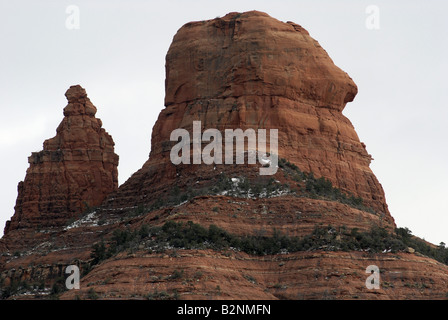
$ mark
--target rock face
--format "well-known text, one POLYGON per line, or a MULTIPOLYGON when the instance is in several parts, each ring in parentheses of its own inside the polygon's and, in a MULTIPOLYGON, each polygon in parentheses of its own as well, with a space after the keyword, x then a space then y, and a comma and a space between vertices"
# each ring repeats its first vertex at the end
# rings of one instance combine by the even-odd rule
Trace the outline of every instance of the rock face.
POLYGON ((261 12, 254 11, 243 13, 230 13, 222 18, 185 24, 176 34, 166 57, 166 105, 153 129, 150 157, 143 167, 116 190, 118 157, 114 154, 112 138, 101 128, 101 122, 94 117, 96 110, 80 86, 71 87, 66 94, 69 101, 56 137, 45 142, 43 151, 32 154, 25 182, 20 183, 15 216, 7 225, 5 235, 0 241, 0 297, 30 299, 29 285, 20 289, 20 283, 41 283, 48 289, 35 292, 36 298, 43 298, 64 274, 65 266, 77 264, 83 273, 79 290, 69 290, 60 295, 61 299, 90 299, 96 295, 103 299, 424 299, 444 299, 448 283, 448 266, 422 254, 425 250, 404 245, 394 232, 396 225, 388 210, 382 188, 369 167, 371 159, 350 122, 342 113, 346 104, 354 99, 357 89, 352 79, 335 65, 317 42, 300 26, 291 22, 283 23, 261 12), (193 121, 201 121, 201 133, 206 129, 278 129, 279 168, 274 176, 259 176, 259 164, 172 164, 170 150, 177 142, 170 139, 172 130, 183 128, 191 133, 193 121), (366 288, 366 268, 371 264, 379 267, 381 275, 381 289, 366 288), (233 241, 227 246, 221 246, 230 235, 236 239, 256 239, 248 246, 270 245, 270 250, 258 254, 233 241), (279 234, 305 241, 301 245, 285 247, 279 234), (86 205, 99 207, 69 224, 64 222, 86 209, 86 205), (186 231, 188 236, 173 244, 167 238, 178 236, 186 231), (362 238, 360 233, 379 229, 382 233, 362 238), (164 228, 182 223, 186 230, 164 228), (345 193, 363 198, 347 198, 345 193))
POLYGON ((100 205, 106 196, 118 188, 118 157, 114 152, 114 143, 112 137, 103 129, 101 120, 94 117, 97 110, 88 98, 85 90, 81 86, 77 85, 69 88, 65 94, 69 103, 64 110, 64 118, 58 127, 56 136, 44 142, 42 151, 33 153, 28 159, 29 165, 24 182, 19 183, 15 213, 11 220, 7 222, 5 229, 5 236, 14 229, 57 226, 64 223, 70 218, 75 217, 88 208, 100 205))
POLYGON ((145 253, 130 258, 124 254, 117 259, 107 261, 83 278, 80 290, 72 290, 63 294, 60 299, 86 299, 92 289, 103 299, 129 299, 131 291, 134 299, 148 297, 152 299, 210 300, 286 300, 356 300, 381 300, 446 299, 447 267, 428 258, 416 255, 401 253, 397 255, 385 254, 366 255, 360 252, 305 252, 264 257, 230 252, 219 254, 210 250, 183 250, 173 257, 166 255, 145 253), (382 270, 388 270, 381 275, 382 284, 380 290, 370 290, 365 287, 367 276, 364 269, 368 265, 377 265, 382 270), (168 280, 180 273, 181 277, 177 280, 168 280))
MULTIPOLYGON (((371 157, 358 137, 352 124, 342 113, 346 103, 352 101, 357 93, 357 87, 351 78, 334 64, 324 49, 311 37, 307 31, 295 23, 279 21, 262 12, 253 11, 244 13, 231 13, 221 18, 205 21, 187 23, 175 35, 166 57, 166 87, 165 108, 161 113, 153 129, 150 159, 121 189, 117 199, 123 196, 124 202, 139 202, 144 197, 157 191, 154 185, 179 183, 182 166, 174 167, 170 161, 170 133, 177 128, 187 129, 191 134, 193 121, 201 121, 202 129, 216 128, 224 134, 224 129, 278 129, 279 156, 297 165, 302 171, 313 172, 316 177, 325 177, 341 190, 363 198, 365 203, 390 218, 383 189, 369 167, 371 157)), ((215 176, 212 166, 193 166, 185 175, 198 177, 202 180, 215 176)))

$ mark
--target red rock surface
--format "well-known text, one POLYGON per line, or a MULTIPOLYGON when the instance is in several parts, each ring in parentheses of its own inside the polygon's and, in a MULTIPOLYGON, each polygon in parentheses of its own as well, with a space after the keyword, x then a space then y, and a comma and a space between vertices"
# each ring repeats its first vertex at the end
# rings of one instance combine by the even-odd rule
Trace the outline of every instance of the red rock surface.
POLYGON ((62 295, 60 299, 88 299, 90 291, 94 291, 100 299, 149 299, 218 300, 275 300, 279 299, 300 300, 353 300, 357 299, 380 300, 446 299, 445 293, 448 283, 447 266, 419 255, 405 253, 393 254, 370 254, 359 252, 328 252, 324 251, 304 252, 272 256, 251 256, 243 253, 230 251, 222 252, 207 250, 180 250, 163 254, 140 252, 132 254, 122 254, 99 265, 83 279, 80 285, 81 289, 68 291, 62 295), (381 271, 379 291, 366 289, 365 281, 369 275, 365 272, 368 265, 377 265, 381 271), (182 276, 173 280, 173 274, 182 276))
MULTIPOLYGON (((187 23, 175 35, 166 57, 166 87, 165 108, 161 113, 153 129, 150 158, 141 169, 122 186, 118 195, 114 195, 116 203, 122 203, 149 201, 152 194, 158 198, 158 190, 168 189, 174 183, 179 183, 179 176, 197 177, 202 181, 214 176, 213 166, 189 166, 182 175, 183 166, 173 166, 169 157, 171 148, 170 135, 173 130, 182 127, 192 132, 192 121, 201 121, 203 131, 208 128, 227 129, 278 129, 279 156, 299 166, 302 171, 313 172, 316 177, 327 177, 336 186, 347 192, 363 198, 365 203, 392 219, 388 210, 383 189, 369 167, 371 157, 359 139, 352 124, 342 113, 346 103, 353 100, 357 92, 357 87, 351 78, 334 64, 324 49, 300 26, 291 22, 285 23, 277 20, 262 12, 253 11, 244 13, 231 13, 221 18, 204 21, 187 23)), ((229 167, 223 166, 219 171, 227 171, 229 167)))
MULTIPOLYGON (((48 289, 64 274, 66 265, 77 264, 87 274, 81 280, 81 289, 64 292, 60 299, 92 298, 92 292, 103 299, 445 299, 448 283, 448 266, 416 252, 323 251, 323 247, 318 250, 259 256, 228 248, 221 250, 193 250, 166 248, 158 252, 147 246, 153 235, 88 269, 94 244, 102 240, 109 245, 115 229, 133 231, 144 225, 161 226, 168 221, 181 222, 191 221, 206 227, 213 224, 234 235, 270 235, 276 230, 291 236, 308 236, 317 225, 364 230, 377 226, 393 231, 395 223, 388 210, 382 188, 369 167, 371 159, 349 120, 341 113, 346 104, 354 99, 357 89, 352 79, 332 62, 325 51, 302 27, 291 22, 283 23, 260 12, 252 11, 244 13, 233 13, 211 20, 187 23, 175 36, 166 58, 166 105, 153 129, 150 158, 128 181, 115 191, 117 157, 113 152, 113 141, 94 116, 96 111, 80 86, 70 88, 66 95, 69 101, 56 137, 44 142, 44 151, 32 155, 26 179, 20 184, 16 212, 6 229, 7 233, 0 241, 0 285, 8 285, 18 281, 43 282, 48 289), (172 130, 183 127, 191 132, 193 120, 201 121, 203 129, 279 129, 279 154, 302 170, 328 179, 343 191, 362 197, 365 205, 374 209, 359 208, 323 197, 306 194, 288 168, 281 166, 273 178, 277 187, 287 186, 292 192, 280 193, 275 196, 251 198, 210 193, 193 197, 194 192, 209 191, 220 184, 221 173, 231 177, 243 177, 264 186, 271 177, 260 177, 257 165, 172 165, 169 155, 174 143, 169 140, 172 130), (368 265, 377 265, 381 271, 381 290, 368 290, 365 285, 368 265), (83 201, 98 208, 73 223, 64 225, 68 218, 84 210, 83 201), (157 201, 161 208, 149 208, 157 201), (90 169, 99 174, 85 175, 90 169)), ((33 295, 18 295, 11 298, 31 299, 33 295)))
POLYGON ((95 117, 97 109, 91 102, 82 86, 77 85, 69 88, 65 94, 69 103, 64 110, 64 118, 58 127, 56 136, 44 142, 42 151, 32 153, 28 160, 29 164, 25 180, 18 185, 18 196, 15 208, 15 213, 11 220, 7 222, 4 233, 6 237, 11 231, 23 228, 42 228, 56 226, 63 224, 70 218, 77 216, 88 208, 100 205, 106 196, 118 188, 118 157, 114 152, 114 143, 112 137, 103 129, 101 120, 95 117))

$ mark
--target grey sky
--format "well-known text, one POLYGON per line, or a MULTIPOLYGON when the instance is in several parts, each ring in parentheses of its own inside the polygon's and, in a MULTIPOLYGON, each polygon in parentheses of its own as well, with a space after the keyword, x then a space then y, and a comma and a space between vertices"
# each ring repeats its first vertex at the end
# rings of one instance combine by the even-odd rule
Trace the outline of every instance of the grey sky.
POLYGON ((324 48, 336 64, 350 75, 358 86, 359 92, 353 103, 348 104, 344 113, 352 122, 360 138, 374 158, 371 167, 385 190, 390 210, 398 226, 411 228, 413 233, 434 243, 448 242, 448 201, 448 168, 447 163, 448 111, 447 64, 448 5, 447 1, 365 1, 361 0, 343 1, 330 0, 290 1, 139 1, 135 0, 97 1, 0 1, 0 159, 3 172, 0 182, 0 236, 6 220, 13 216, 18 182, 24 179, 28 166, 27 159, 31 152, 41 150, 43 141, 54 136, 56 128, 63 118, 62 111, 66 104, 64 94, 70 85, 79 84, 85 88, 92 102, 98 109, 97 116, 102 119, 104 128, 113 136, 120 159, 119 178, 121 184, 148 159, 152 128, 164 103, 165 55, 176 31, 186 22, 214 18, 233 11, 260 10, 282 21, 293 21, 303 26, 324 48), (370 30, 365 26, 367 5, 376 5, 380 11, 380 30, 370 30), (80 9, 80 30, 66 29, 66 7, 74 4, 80 9))

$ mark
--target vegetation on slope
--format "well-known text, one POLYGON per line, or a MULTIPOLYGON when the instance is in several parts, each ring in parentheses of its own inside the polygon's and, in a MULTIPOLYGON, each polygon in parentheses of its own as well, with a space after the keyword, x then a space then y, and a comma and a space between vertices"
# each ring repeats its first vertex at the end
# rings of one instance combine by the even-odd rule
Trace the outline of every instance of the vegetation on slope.
MULTIPOLYGON (((207 227, 190 221, 186 223, 169 221, 161 226, 150 227, 143 224, 139 229, 133 230, 129 229, 115 230, 109 242, 101 241, 93 245, 90 264, 83 268, 83 275, 89 272, 93 266, 121 252, 143 250, 150 252, 174 252, 180 249, 197 249, 230 250, 243 252, 253 255, 269 255, 318 250, 335 251, 363 251, 368 253, 397 252, 404 252, 411 246, 415 251, 448 265, 448 249, 443 242, 438 247, 432 246, 426 242, 412 235, 408 228, 398 228, 392 233, 383 228, 375 227, 368 231, 360 231, 355 228, 350 230, 346 227, 316 226, 311 234, 301 237, 289 236, 274 230, 270 237, 260 230, 253 235, 240 236, 229 233, 213 224, 207 227)), ((25 281, 14 281, 8 285, 0 284, 0 299, 5 299, 16 294, 43 292, 43 283, 37 284, 29 284, 25 281)), ((57 298, 59 294, 65 291, 64 283, 61 278, 60 281, 56 281, 50 291, 46 293, 48 299, 57 298)))
POLYGON ((268 198, 287 194, 302 197, 332 201, 336 201, 350 206, 360 210, 375 214, 373 209, 364 205, 362 198, 344 192, 340 189, 333 186, 331 181, 323 177, 317 179, 312 172, 308 173, 302 171, 295 165, 284 159, 279 158, 278 165, 283 171, 285 175, 291 179, 295 184, 281 183, 272 177, 261 176, 254 179, 250 179, 244 176, 230 177, 223 173, 218 174, 212 186, 199 188, 188 187, 185 191, 176 186, 173 187, 169 195, 164 198, 160 198, 147 207, 140 205, 130 215, 137 216, 165 207, 174 206, 189 200, 197 196, 206 195, 225 195, 240 198, 268 198))
POLYGON ((169 221, 160 227, 150 227, 143 225, 139 230, 116 230, 108 246, 103 242, 95 244, 92 251, 92 266, 124 250, 135 250, 143 248, 151 252, 162 252, 168 249, 209 249, 220 250, 229 249, 255 255, 267 255, 316 250, 341 251, 364 251, 372 253, 407 251, 408 247, 412 247, 418 252, 448 265, 448 250, 443 243, 435 248, 418 238, 412 236, 408 228, 397 228, 393 234, 383 228, 375 227, 368 231, 360 231, 355 228, 350 230, 344 227, 337 228, 330 226, 316 226, 312 233, 303 237, 292 237, 273 230, 273 236, 265 236, 262 231, 255 235, 240 236, 229 233, 213 224, 206 228, 191 221, 187 223, 169 221))

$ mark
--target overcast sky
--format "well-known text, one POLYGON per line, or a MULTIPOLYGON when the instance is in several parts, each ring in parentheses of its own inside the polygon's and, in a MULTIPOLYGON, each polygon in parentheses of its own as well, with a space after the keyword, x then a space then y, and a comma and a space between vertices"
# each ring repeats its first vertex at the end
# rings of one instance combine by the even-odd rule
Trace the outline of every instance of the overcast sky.
POLYGON ((165 56, 175 32, 187 22, 214 18, 235 11, 260 10, 282 21, 293 21, 303 26, 325 49, 336 64, 350 75, 358 86, 359 92, 353 103, 348 104, 343 113, 351 120, 359 136, 374 159, 371 168, 384 188, 390 211, 399 227, 408 227, 414 234, 434 243, 448 242, 448 167, 447 163, 448 111, 447 65, 448 51, 448 2, 442 0, 418 1, 309 0, 273 1, 168 1, 119 0, 95 1, 14 1, 0 0, 0 163, 2 172, 0 182, 0 236, 5 223, 14 213, 18 182, 24 179, 31 152, 42 150, 43 141, 54 136, 67 102, 64 93, 71 85, 79 84, 85 88, 92 102, 98 109, 97 117, 102 119, 104 128, 112 135, 116 145, 115 151, 120 156, 119 183, 123 183, 148 159, 152 127, 163 107, 165 70, 165 56), (66 28, 76 25, 72 11, 66 11, 71 4, 79 8, 79 29, 66 28), (375 11, 365 11, 372 4, 379 10, 379 21, 375 11))

